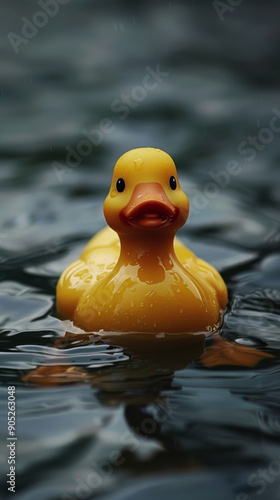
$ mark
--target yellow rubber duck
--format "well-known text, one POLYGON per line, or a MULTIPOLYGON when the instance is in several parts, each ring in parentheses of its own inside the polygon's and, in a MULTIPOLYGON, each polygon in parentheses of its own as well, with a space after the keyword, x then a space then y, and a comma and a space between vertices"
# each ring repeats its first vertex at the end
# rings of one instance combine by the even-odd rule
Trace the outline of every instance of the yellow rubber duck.
POLYGON ((223 312, 227 303, 227 288, 219 273, 212 266, 196 256, 175 237, 175 233, 186 222, 189 212, 189 201, 180 186, 175 165, 171 157, 162 150, 151 148, 139 148, 127 152, 119 158, 114 169, 110 190, 104 204, 104 215, 109 227, 102 230, 87 244, 80 258, 74 262, 62 273, 57 286, 57 308, 60 315, 71 320, 78 326, 86 331, 124 332, 209 333, 216 331, 221 322, 223 312))

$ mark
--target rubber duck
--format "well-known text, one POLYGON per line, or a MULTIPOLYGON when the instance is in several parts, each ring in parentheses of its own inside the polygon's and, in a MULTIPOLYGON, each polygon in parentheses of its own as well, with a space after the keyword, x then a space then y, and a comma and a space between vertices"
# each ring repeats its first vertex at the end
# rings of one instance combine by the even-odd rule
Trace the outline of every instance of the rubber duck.
POLYGON ((104 215, 109 227, 102 230, 94 236, 86 246, 79 259, 74 262, 62 273, 57 286, 57 311, 63 317, 69 319, 76 325, 86 331, 103 332, 156 332, 196 334, 215 332, 221 324, 223 312, 227 303, 227 288, 220 274, 212 266, 196 256, 179 241, 175 235, 179 228, 186 222, 189 212, 189 200, 181 189, 175 165, 171 157, 163 150, 152 148, 139 148, 128 151, 119 158, 115 165, 110 189, 104 203, 104 215))

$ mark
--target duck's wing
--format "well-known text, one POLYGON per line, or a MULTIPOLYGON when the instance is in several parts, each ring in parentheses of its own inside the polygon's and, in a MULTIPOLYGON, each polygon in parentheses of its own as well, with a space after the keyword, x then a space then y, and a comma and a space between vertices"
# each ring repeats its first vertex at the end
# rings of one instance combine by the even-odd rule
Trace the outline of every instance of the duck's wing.
POLYGON ((116 265, 120 252, 120 246, 118 234, 109 228, 105 228, 95 235, 86 246, 80 258, 69 265, 62 274, 59 280, 56 293, 57 299, 57 311, 64 317, 73 320, 76 307, 83 293, 96 282, 105 277, 116 265))
POLYGON ((56 304, 58 313, 63 317, 71 320, 72 322, 74 316, 75 310, 79 300, 86 289, 91 285, 94 280, 94 275, 90 267, 82 260, 78 259, 68 266, 61 275, 56 288, 56 304))
POLYGON ((183 267, 188 268, 189 264, 191 266, 196 259, 196 255, 183 245, 179 238, 175 237, 174 240, 174 247, 175 253, 178 259, 183 266, 183 267))
POLYGON ((113 249, 115 252, 115 261, 117 261, 119 256, 120 250, 120 243, 118 235, 114 230, 107 226, 98 232, 88 243, 85 247, 80 258, 86 262, 91 260, 91 253, 94 252, 96 256, 95 250, 99 250, 100 254, 103 248, 105 252, 109 249, 113 249))
POLYGON ((225 309, 228 299, 227 289, 223 279, 217 270, 210 264, 200 258, 196 257, 196 255, 184 246, 178 238, 175 238, 174 247, 177 258, 186 270, 195 276, 197 276, 211 284, 216 291, 221 309, 225 309))
POLYGON ((113 270, 119 258, 120 252, 120 241, 117 233, 107 226, 99 232, 91 239, 82 252, 80 259, 84 262, 85 266, 89 268, 94 277, 98 280, 104 277, 113 270))

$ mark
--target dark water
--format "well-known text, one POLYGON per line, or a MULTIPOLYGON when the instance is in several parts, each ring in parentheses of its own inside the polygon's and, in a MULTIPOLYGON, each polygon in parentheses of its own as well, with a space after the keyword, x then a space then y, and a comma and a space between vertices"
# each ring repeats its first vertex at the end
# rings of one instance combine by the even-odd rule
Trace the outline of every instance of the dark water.
POLYGON ((1 343, 1 430, 3 449, 1 456, 1 497, 6 498, 8 465, 7 386, 16 386, 16 495, 19 500, 40 500, 103 498, 113 499, 191 499, 239 500, 280 498, 280 282, 280 111, 279 2, 245 2, 218 12, 212 2, 131 2, 69 1, 42 17, 37 1, 1 1, 0 81, 1 94, 0 151, 1 343), (122 152, 142 145, 162 148, 174 156, 183 186, 190 199, 192 211, 180 236, 187 246, 221 270, 231 297, 220 335, 183 351, 139 353, 107 344, 94 336, 71 334, 71 327, 58 319, 55 312, 55 286, 62 269, 78 256, 86 241, 103 226, 102 203, 110 181, 113 164, 122 152), (46 26, 24 28, 23 17, 46 26), (92 130, 93 147, 83 142, 92 130), (15 38, 25 29, 29 38, 15 38))

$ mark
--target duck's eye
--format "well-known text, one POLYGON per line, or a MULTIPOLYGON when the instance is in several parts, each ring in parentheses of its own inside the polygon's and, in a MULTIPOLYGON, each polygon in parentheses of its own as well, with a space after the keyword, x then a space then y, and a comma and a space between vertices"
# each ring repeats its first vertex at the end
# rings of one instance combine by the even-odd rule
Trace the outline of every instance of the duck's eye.
POLYGON ((123 192, 125 188, 125 182, 123 178, 119 178, 116 183, 116 188, 118 192, 123 192))
POLYGON ((174 176, 171 176, 169 180, 169 184, 171 189, 174 190, 176 189, 177 185, 177 184, 176 180, 174 176))

